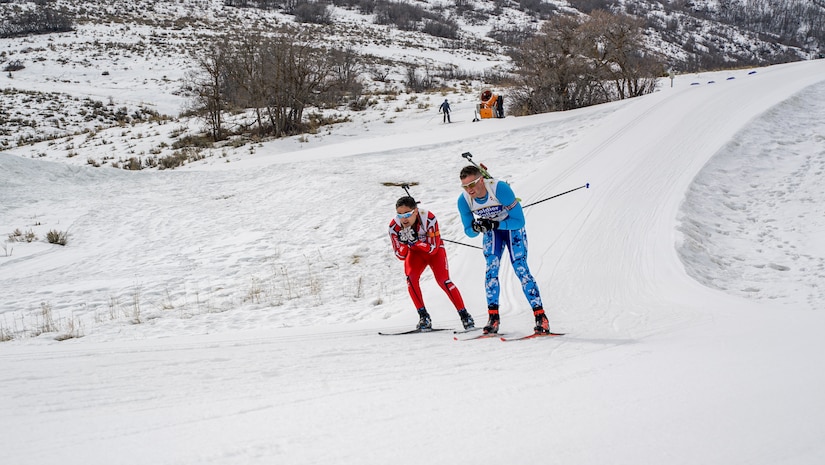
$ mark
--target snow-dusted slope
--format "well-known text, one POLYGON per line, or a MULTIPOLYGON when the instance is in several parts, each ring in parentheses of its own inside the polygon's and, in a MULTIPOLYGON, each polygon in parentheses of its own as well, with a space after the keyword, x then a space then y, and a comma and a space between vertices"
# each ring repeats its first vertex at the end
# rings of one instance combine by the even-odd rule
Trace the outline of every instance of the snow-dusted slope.
MULTIPOLYGON (((297 151, 284 142, 264 145, 244 161, 168 173, 132 173, 69 166, 0 154, 0 229, 69 230, 69 246, 15 243, 12 255, 0 258, 1 320, 6 328, 35 327, 42 302, 61 318, 82 321, 86 336, 58 343, 49 334, 0 344, 0 404, 4 457, 16 464, 93 464, 450 463, 694 464, 699 463, 816 464, 825 456, 822 357, 823 296, 812 279, 803 292, 784 283, 822 273, 822 192, 808 178, 822 176, 821 144, 795 144, 793 150, 761 150, 794 131, 822 141, 821 123, 789 116, 797 108, 822 108, 825 60, 747 71, 687 77, 647 97, 567 113, 472 123, 459 106, 454 125, 441 125, 425 113, 352 136, 350 142, 322 138, 297 151), (418 319, 405 293, 401 264, 390 255, 385 228, 401 190, 382 182, 417 181, 412 192, 439 217, 444 238, 476 244, 462 235, 455 208, 464 150, 509 182, 526 204, 589 182, 591 187, 527 208, 531 268, 540 285, 553 328, 569 334, 558 339, 511 343, 496 341, 454 342, 450 333, 381 338, 376 330, 409 327, 418 319), (743 298, 737 288, 751 286, 752 277, 725 276, 730 292, 706 286, 691 276, 715 278, 707 261, 759 263, 768 247, 777 266, 748 269, 765 272, 764 291, 743 298), (773 172, 789 177, 783 202, 751 204, 744 219, 740 208, 721 209, 730 193, 757 191, 773 172), (781 240, 761 242, 750 233, 751 222, 797 222, 814 230, 773 232, 781 240), (805 266, 794 266, 790 245, 810 256, 805 266), (689 248, 696 236, 720 247, 689 248), (725 237, 754 245, 724 246, 725 237)), ((483 261, 476 249, 449 244, 452 276, 479 323, 484 320, 483 261)), ((508 265, 503 268, 502 332, 530 332, 533 319, 508 265)), ((425 297, 438 326, 456 326, 458 319, 433 281, 425 281, 425 297)))

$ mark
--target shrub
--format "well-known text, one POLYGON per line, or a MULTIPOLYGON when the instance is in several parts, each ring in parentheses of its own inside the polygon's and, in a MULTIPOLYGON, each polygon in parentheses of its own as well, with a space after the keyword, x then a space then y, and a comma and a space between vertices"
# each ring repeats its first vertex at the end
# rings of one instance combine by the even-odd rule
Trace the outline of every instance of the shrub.
POLYGON ((213 146, 213 142, 209 137, 200 135, 187 135, 173 142, 172 147, 174 149, 180 149, 189 147, 202 148, 209 148, 213 146))
POLYGON ((187 160, 188 156, 185 152, 181 151, 177 151, 170 155, 159 159, 158 162, 159 169, 173 169, 184 164, 187 160))
POLYGON ((536 28, 530 25, 524 26, 515 25, 515 26, 500 28, 496 26, 486 35, 504 45, 511 46, 519 46, 536 34, 536 28))
POLYGON ((8 242, 26 242, 30 243, 37 240, 37 236, 31 228, 24 233, 18 228, 8 235, 8 242))
POLYGON ((34 9, 26 10, 21 11, 3 21, 0 25, 0 37, 6 38, 23 36, 31 34, 42 34, 56 32, 64 32, 71 31, 73 27, 71 18, 59 11, 49 6, 36 5, 34 9))
POLYGON ((382 25, 394 25, 403 30, 416 30, 418 23, 424 19, 428 15, 425 9, 420 6, 401 2, 388 2, 377 5, 376 10, 375 23, 382 25))
POLYGON ((21 60, 13 60, 8 63, 3 69, 4 73, 5 71, 10 72, 22 70, 26 67, 23 65, 21 60))
POLYGON ((142 160, 138 157, 131 157, 126 161, 124 162, 123 169, 128 170, 134 171, 138 171, 143 169, 143 165, 142 160))
POLYGON ((45 302, 41 302, 41 308, 39 325, 36 329, 38 334, 48 333, 57 331, 58 328, 54 321, 52 314, 52 309, 50 304, 45 302))
POLYGON ((0 326, 0 342, 6 342, 10 341, 14 339, 14 334, 8 329, 4 327, 0 326))
POLYGON ((459 28, 457 23, 449 19, 444 20, 434 20, 426 21, 421 31, 425 33, 437 37, 449 39, 457 39, 459 36, 458 32, 459 28))
POLYGON ((332 17, 328 5, 317 2, 304 2, 299 4, 295 7, 293 12, 297 21, 303 23, 326 24, 332 24, 332 17))
POLYGON ((67 245, 68 233, 65 231, 50 230, 47 234, 47 240, 49 243, 56 244, 63 246, 67 245))

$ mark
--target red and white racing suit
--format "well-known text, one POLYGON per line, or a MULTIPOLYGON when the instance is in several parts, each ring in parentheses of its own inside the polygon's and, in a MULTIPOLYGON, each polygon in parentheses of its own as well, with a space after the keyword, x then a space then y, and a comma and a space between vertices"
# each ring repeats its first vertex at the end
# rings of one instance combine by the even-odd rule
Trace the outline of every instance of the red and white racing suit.
POLYGON ((457 310, 464 310, 464 303, 459 291, 450 279, 446 252, 441 239, 438 223, 433 213, 419 208, 416 222, 409 228, 404 228, 398 219, 394 217, 389 226, 389 233, 395 255, 399 259, 404 261, 404 267, 407 280, 408 290, 416 309, 425 308, 419 282, 421 274, 427 266, 431 268, 437 283, 446 293, 457 310))

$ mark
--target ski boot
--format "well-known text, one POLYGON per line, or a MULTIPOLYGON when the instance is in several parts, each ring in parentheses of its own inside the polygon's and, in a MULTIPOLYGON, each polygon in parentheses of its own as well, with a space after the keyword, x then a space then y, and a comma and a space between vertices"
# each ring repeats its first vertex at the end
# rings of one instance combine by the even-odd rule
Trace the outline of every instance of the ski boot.
POLYGON ((461 309, 458 313, 462 323, 465 330, 471 329, 475 327, 473 318, 467 311, 466 309, 461 309))
POLYGON ((420 319, 416 327, 416 329, 423 331, 431 330, 432 328, 431 318, 426 309, 422 307, 418 311, 420 319))
POLYGON ((483 329, 483 333, 486 334, 497 333, 498 331, 500 322, 498 308, 497 306, 493 307, 491 306, 488 310, 489 318, 487 324, 483 329))
POLYGON ((549 334, 549 322, 543 309, 541 308, 537 308, 533 310, 535 318, 536 324, 534 330, 536 334, 549 334))

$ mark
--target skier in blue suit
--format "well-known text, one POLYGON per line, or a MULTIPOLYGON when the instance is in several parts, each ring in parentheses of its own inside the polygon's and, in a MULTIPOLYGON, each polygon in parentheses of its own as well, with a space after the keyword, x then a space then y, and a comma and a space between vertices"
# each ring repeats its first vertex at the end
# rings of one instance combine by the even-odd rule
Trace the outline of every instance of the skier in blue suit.
POLYGON ((529 269, 527 262, 527 240, 523 210, 513 191, 507 183, 492 178, 486 179, 479 168, 473 165, 468 165, 461 170, 460 176, 464 192, 458 199, 458 208, 465 232, 470 237, 475 237, 479 234, 483 234, 483 252, 486 263, 485 284, 489 321, 483 329, 485 333, 497 333, 499 328, 499 302, 500 286, 498 276, 504 247, 508 247, 510 259, 516 274, 519 278, 525 295, 533 310, 536 324, 534 329, 537 334, 549 334, 549 323, 544 311, 539 289, 529 269))

